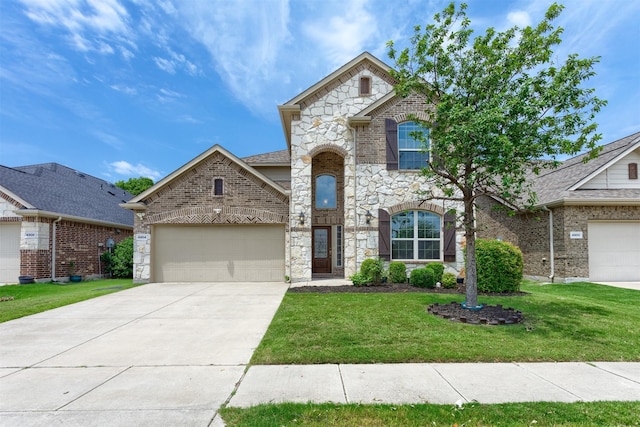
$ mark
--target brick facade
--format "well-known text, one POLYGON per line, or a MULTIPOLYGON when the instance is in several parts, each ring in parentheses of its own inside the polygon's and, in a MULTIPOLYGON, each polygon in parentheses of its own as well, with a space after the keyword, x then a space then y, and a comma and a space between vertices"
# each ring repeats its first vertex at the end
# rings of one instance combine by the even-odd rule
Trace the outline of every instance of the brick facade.
MULTIPOLYGON (((588 225, 589 221, 627 221, 640 219, 640 206, 557 206, 551 208, 553 219, 554 281, 559 282, 579 280, 587 280, 589 276, 589 246, 588 225), (582 232, 583 239, 570 239, 570 232, 582 232)), ((542 210, 532 213, 510 216, 505 208, 493 201, 485 198, 478 201, 477 220, 479 238, 501 239, 513 243, 522 250, 524 259, 524 274, 531 277, 548 279, 551 274, 550 257, 550 249, 549 212, 542 210)))
POLYGON ((135 216, 135 235, 147 238, 134 240, 134 281, 141 283, 151 281, 151 251, 153 239, 153 226, 159 224, 288 224, 288 196, 249 171, 236 160, 215 149, 209 155, 151 194, 142 201, 146 204, 146 210, 138 212, 135 216), (215 195, 214 179, 223 179, 223 195, 215 195))

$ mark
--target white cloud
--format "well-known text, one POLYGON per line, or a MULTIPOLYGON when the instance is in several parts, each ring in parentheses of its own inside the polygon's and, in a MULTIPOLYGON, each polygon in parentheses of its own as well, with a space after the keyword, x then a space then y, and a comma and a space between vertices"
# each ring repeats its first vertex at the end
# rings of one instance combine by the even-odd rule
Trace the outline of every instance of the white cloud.
POLYGON ((307 35, 312 43, 318 48, 322 57, 328 59, 333 68, 341 66, 362 52, 378 32, 376 17, 367 10, 367 0, 353 0, 355 1, 340 2, 341 6, 335 8, 331 7, 326 8, 334 13, 328 16, 321 16, 313 20, 307 20, 302 25, 303 33, 307 35))
POLYGON ((120 175, 131 177, 149 177, 155 181, 162 177, 161 173, 139 163, 135 165, 123 160, 119 160, 121 161, 116 161, 109 164, 110 168, 116 173, 120 175))
POLYGON ((515 25, 520 28, 524 28, 531 25, 531 18, 529 14, 525 11, 516 11, 507 13, 507 19, 511 25, 515 25))
POLYGON ((130 30, 127 22, 129 18, 126 8, 116 0, 21 0, 27 9, 25 13, 32 21, 45 25, 64 28, 69 32, 68 36, 72 47, 82 52, 94 51, 103 54, 112 54, 114 49, 106 38, 118 34, 128 34, 130 30))
POLYGON ((136 95, 138 92, 136 88, 131 87, 124 85, 115 84, 110 86, 113 90, 124 93, 128 95, 136 95))
POLYGON ((187 72, 187 74, 194 76, 200 74, 201 74, 199 67, 190 61, 182 54, 178 54, 171 49, 167 48, 170 58, 153 57, 153 60, 160 69, 170 74, 175 74, 177 69, 180 68, 187 72))

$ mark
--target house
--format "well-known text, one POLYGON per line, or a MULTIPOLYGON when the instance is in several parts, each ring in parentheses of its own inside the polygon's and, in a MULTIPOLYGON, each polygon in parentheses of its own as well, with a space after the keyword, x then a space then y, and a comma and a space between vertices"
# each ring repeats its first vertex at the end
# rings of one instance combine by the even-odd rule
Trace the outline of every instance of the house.
POLYGON ((537 204, 538 212, 509 216, 504 209, 499 210, 493 209, 501 203, 491 199, 484 199, 479 205, 477 218, 478 228, 478 237, 503 239, 519 246, 523 253, 525 275, 562 282, 583 280, 598 281, 640 281, 640 181, 638 177, 638 165, 640 161, 640 132, 619 140, 605 145, 597 158, 585 163, 583 154, 567 160, 556 169, 545 171, 532 179, 538 198, 537 204))
MULTIPOLYGON (((204 152, 122 206, 135 211, 134 280, 138 282, 203 281, 307 281, 315 278, 348 277, 358 271, 363 260, 373 257, 404 262, 409 270, 433 262, 443 262, 448 271, 460 271, 463 265, 463 231, 449 211, 462 207, 437 200, 424 200, 419 194, 428 184, 419 172, 430 157, 411 136, 417 125, 409 117, 423 117, 428 106, 418 94, 403 98, 395 95, 389 66, 365 52, 278 108, 287 149, 240 159, 218 144, 204 152)), ((524 250, 527 275, 558 278, 588 278, 596 280, 638 277, 640 202, 638 182, 631 174, 639 157, 638 134, 607 146, 599 158, 584 165, 580 156, 535 179, 542 211, 535 215, 506 215, 490 208, 498 202, 484 199, 478 211, 479 237, 493 237, 514 242, 524 250), (610 257, 621 258, 620 251, 626 254, 625 268, 609 261, 610 257), (614 244, 605 237, 618 235, 614 244)))
POLYGON ((38 281, 65 280, 69 277, 69 263, 73 261, 76 274, 89 278, 100 277, 103 273, 99 257, 111 242, 116 244, 133 233, 133 213, 120 207, 119 203, 132 199, 132 195, 103 180, 56 163, 12 167, 0 166, 0 284, 17 283, 19 276, 30 276, 38 281))
POLYGON ((460 244, 462 232, 454 227, 454 217, 446 212, 456 206, 421 199, 417 191, 426 184, 419 170, 430 159, 410 135, 416 125, 407 118, 412 114, 421 116, 427 107, 423 99, 417 96, 402 98, 395 95, 389 66, 365 52, 278 108, 286 142, 285 150, 240 159, 219 145, 210 148, 122 206, 135 211, 134 258, 134 280, 138 282, 199 281, 303 281, 321 277, 347 277, 356 272, 364 259, 379 256, 388 261, 402 260, 411 268, 435 261, 444 262, 449 270, 460 270, 463 260, 460 244))

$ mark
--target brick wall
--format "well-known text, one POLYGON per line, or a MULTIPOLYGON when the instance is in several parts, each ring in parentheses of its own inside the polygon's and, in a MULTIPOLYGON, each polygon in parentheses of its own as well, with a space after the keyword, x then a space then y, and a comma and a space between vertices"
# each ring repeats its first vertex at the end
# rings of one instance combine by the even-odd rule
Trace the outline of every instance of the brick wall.
POLYGON ((427 106, 422 96, 416 95, 411 95, 406 98, 397 97, 371 113, 372 120, 368 126, 359 126, 357 129, 357 151, 356 160, 358 164, 386 164, 386 142, 385 119, 390 117, 399 123, 410 119, 408 115, 412 114, 417 116, 422 119, 426 119, 426 115, 424 112, 427 106))
MULTIPOLYGON (((588 222, 596 220, 614 221, 619 220, 638 220, 640 216, 640 206, 563 206, 553 208, 554 260, 554 280, 559 281, 589 278, 588 239, 588 222), (583 239, 571 239, 569 234, 578 231, 583 233, 583 239)), ((518 246, 523 251, 525 275, 543 278, 550 276, 549 213, 544 211, 528 214, 509 216, 506 211, 492 209, 497 204, 486 198, 479 200, 477 214, 478 238, 501 238, 518 246)))
POLYGON ((187 171, 156 193, 152 194, 146 201, 148 207, 143 222, 136 218, 136 233, 150 233, 149 224, 166 223, 215 223, 226 224, 253 223, 286 223, 288 216, 288 197, 270 186, 219 152, 215 152, 211 156, 187 171), (215 178, 223 178, 224 191, 222 196, 213 195, 213 182, 215 178), (220 214, 213 210, 220 209, 220 214))
POLYGON ((95 277, 103 273, 99 260, 99 254, 106 250, 106 246, 99 247, 98 243, 105 244, 108 238, 113 239, 116 244, 133 234, 131 229, 119 228, 117 232, 115 227, 110 227, 62 220, 54 225, 52 218, 25 218, 24 222, 45 222, 50 224, 49 239, 49 250, 21 250, 21 258, 20 275, 29 275, 37 279, 50 279, 52 274, 51 263, 51 252, 53 248, 53 227, 56 226, 56 260, 55 273, 57 278, 66 278, 69 274, 68 262, 72 260, 75 264, 75 274, 80 275, 84 278, 95 277))

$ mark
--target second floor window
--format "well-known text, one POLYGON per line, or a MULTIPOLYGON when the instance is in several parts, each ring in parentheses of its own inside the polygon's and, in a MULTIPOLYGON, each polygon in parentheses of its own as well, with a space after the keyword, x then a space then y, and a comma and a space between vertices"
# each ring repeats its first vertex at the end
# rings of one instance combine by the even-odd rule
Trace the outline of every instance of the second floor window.
POLYGON ((318 209, 335 209, 337 206, 336 183, 336 177, 331 175, 320 175, 316 177, 315 194, 315 207, 318 209))
POLYGON ((429 131, 418 124, 414 122, 405 122, 398 125, 398 141, 399 169, 420 169, 428 166, 429 156, 428 149, 429 131), (423 140, 416 138, 416 133, 422 133, 423 140))

